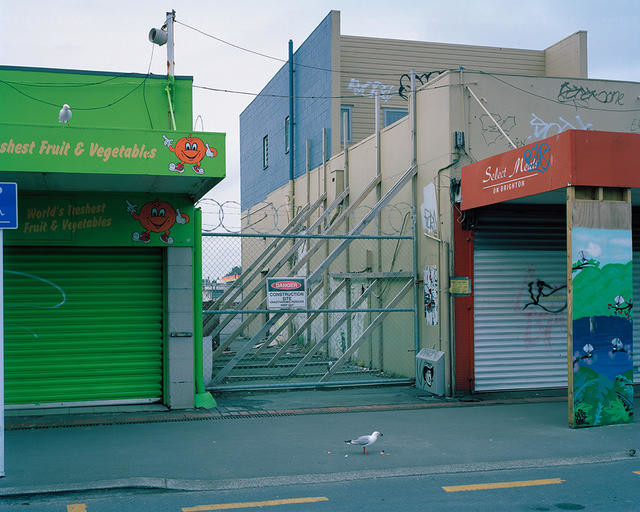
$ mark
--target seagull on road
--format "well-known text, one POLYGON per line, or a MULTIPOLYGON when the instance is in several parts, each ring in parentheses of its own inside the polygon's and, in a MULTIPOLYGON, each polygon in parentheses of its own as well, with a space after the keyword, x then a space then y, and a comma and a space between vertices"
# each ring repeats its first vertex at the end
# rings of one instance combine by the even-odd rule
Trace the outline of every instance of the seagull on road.
POLYGON ((59 112, 59 122, 61 123, 65 123, 68 125, 69 122, 72 117, 72 112, 68 104, 64 104, 62 108, 59 112))
POLYGON ((352 440, 346 440, 345 442, 349 444, 363 447, 364 452, 365 456, 367 454, 366 447, 374 443, 379 437, 383 436, 383 434, 375 430, 371 435, 364 435, 352 440))

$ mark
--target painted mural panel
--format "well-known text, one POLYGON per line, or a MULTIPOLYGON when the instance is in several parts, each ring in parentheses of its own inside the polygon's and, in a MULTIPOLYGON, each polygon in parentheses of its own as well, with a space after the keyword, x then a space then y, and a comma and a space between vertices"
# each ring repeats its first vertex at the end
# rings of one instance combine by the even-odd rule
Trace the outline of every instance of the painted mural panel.
POLYGON ((570 405, 570 427, 582 427, 631 422, 633 417, 632 306, 632 239, 630 230, 574 227, 572 233, 572 261, 573 347, 572 351, 573 401, 570 405))

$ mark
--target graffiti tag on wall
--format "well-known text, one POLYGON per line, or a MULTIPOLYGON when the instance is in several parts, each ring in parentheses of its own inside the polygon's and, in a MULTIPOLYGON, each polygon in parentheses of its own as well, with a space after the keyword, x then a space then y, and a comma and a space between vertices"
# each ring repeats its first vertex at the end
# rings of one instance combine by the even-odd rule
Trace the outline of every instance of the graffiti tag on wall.
POLYGON ((393 93, 394 85, 386 85, 379 81, 372 81, 362 82, 355 78, 351 78, 347 88, 352 90, 355 96, 373 97, 377 91, 384 102, 388 101, 393 93))
POLYGON ((551 162, 551 150, 549 144, 545 143, 538 144, 527 150, 525 150, 523 156, 526 163, 529 167, 528 172, 538 172, 542 174, 549 166, 551 162))
MULTIPOLYGON (((503 136, 491 117, 486 114, 482 114, 479 118, 481 125, 481 134, 487 145, 493 144, 503 136)), ((516 116, 507 114, 503 116, 502 114, 492 112, 491 114, 500 127, 505 133, 509 134, 517 125, 516 116)))
POLYGON ((421 207, 423 229, 431 235, 434 236, 438 228, 437 221, 437 204, 435 190, 435 184, 430 183, 424 187, 423 192, 424 201, 421 207))
MULTIPOLYGON (((411 75, 406 73, 400 76, 399 83, 398 95, 403 99, 408 100, 408 96, 411 92, 411 75)), ((446 70, 437 70, 415 75, 416 88, 427 83, 432 76, 436 76, 444 72, 446 70)))
POLYGON ((586 123, 581 119, 579 115, 575 115, 576 122, 574 123, 568 121, 558 115, 558 122, 553 121, 547 122, 534 113, 530 113, 532 117, 529 124, 533 129, 533 135, 527 138, 546 138, 553 135, 558 134, 571 129, 586 130, 590 129, 593 125, 592 123, 586 123))
POLYGON ((584 104, 588 103, 592 100, 602 104, 607 104, 624 105, 623 101, 624 95, 621 91, 615 90, 610 91, 606 90, 598 90, 565 81, 561 85, 557 97, 560 102, 569 102, 575 104, 579 103, 584 104))

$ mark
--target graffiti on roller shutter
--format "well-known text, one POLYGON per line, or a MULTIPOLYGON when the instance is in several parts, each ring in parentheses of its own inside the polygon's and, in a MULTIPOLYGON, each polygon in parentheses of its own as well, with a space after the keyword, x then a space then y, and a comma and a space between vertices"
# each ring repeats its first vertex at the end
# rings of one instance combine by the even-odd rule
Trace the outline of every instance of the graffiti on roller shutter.
POLYGON ((545 280, 534 265, 530 265, 522 279, 520 286, 520 290, 514 309, 514 313, 523 315, 526 323, 524 336, 525 344, 528 345, 544 343, 550 345, 553 332, 563 328, 566 324, 565 312, 567 307, 566 298, 566 285, 560 285, 549 279, 545 280))
MULTIPOLYGON (((53 288, 59 296, 58 301, 47 303, 39 304, 38 301, 43 300, 48 300, 52 296, 50 290, 40 290, 40 293, 35 293, 31 295, 32 302, 18 303, 13 303, 10 298, 6 298, 5 309, 21 309, 26 310, 33 309, 37 310, 50 309, 56 309, 61 307, 66 303, 67 297, 65 291, 57 284, 45 278, 29 273, 4 269, 4 273, 11 275, 6 279, 19 279, 23 278, 36 281, 44 286, 53 288), (11 276, 19 276, 12 278, 11 276)), ((26 326, 16 324, 15 328, 25 331, 35 339, 39 339, 39 334, 26 326)), ((5 326, 6 332, 12 331, 12 326, 8 324, 5 326)), ((33 283, 28 284, 33 288, 33 283)))
POLYGON ((557 302, 553 303, 547 299, 562 290, 566 289, 566 285, 558 286, 553 286, 548 284, 542 280, 538 279, 527 284, 530 301, 524 305, 523 310, 528 308, 530 306, 542 309, 542 310, 552 314, 559 313, 565 310, 568 305, 565 299, 564 304, 560 305, 557 302))

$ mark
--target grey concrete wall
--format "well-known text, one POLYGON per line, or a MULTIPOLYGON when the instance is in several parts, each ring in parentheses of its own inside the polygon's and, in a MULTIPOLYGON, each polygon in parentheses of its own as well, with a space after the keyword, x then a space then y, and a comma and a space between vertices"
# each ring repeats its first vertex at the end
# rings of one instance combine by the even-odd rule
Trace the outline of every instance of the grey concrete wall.
POLYGON ((193 286, 192 268, 193 262, 191 247, 169 247, 167 251, 167 320, 168 324, 167 335, 167 366, 168 406, 172 409, 194 408, 194 353, 193 286))

